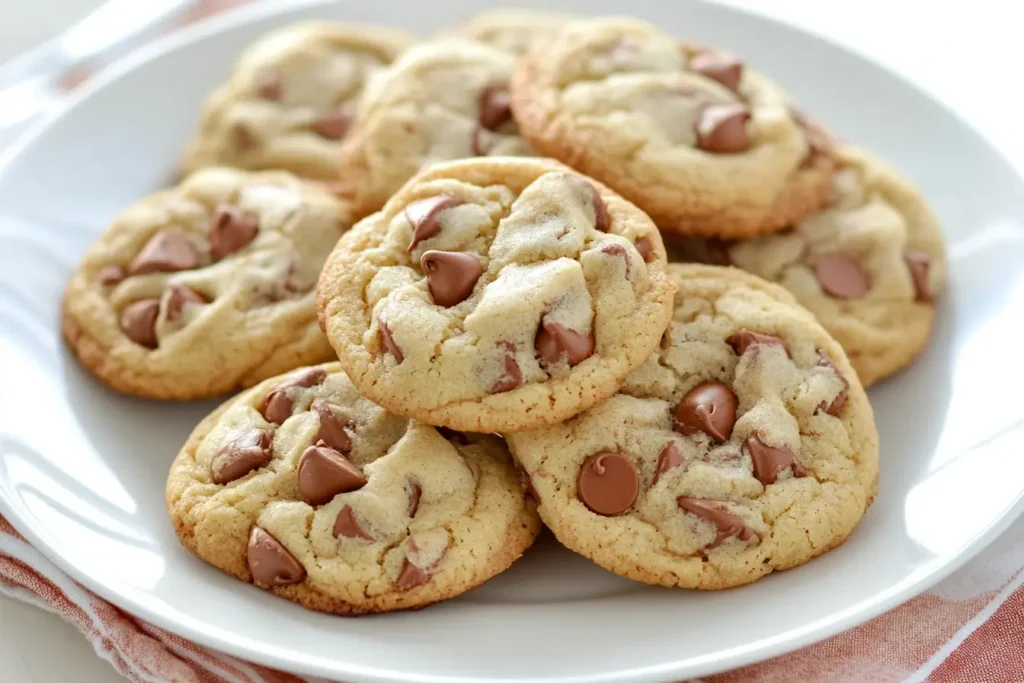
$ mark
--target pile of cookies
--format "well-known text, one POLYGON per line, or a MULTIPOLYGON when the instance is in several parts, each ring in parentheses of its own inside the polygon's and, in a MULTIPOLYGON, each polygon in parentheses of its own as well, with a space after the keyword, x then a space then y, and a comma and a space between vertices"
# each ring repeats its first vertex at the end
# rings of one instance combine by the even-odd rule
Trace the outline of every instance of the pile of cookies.
POLYGON ((564 546, 625 577, 664 586, 709 589, 737 586, 800 564, 844 542, 870 505, 878 486, 878 437, 865 386, 907 365, 927 343, 945 273, 941 229, 919 193, 874 156, 837 141, 797 109, 781 87, 728 53, 686 42, 639 21, 496 10, 423 42, 395 30, 324 22, 287 27, 251 46, 205 105, 200 132, 184 153, 182 182, 130 206, 88 251, 66 289, 63 334, 84 366, 117 391, 158 399, 197 399, 245 389, 199 423, 171 466, 167 487, 168 512, 183 546, 223 571, 313 609, 348 614, 418 607, 458 595, 508 568, 547 526, 564 546))

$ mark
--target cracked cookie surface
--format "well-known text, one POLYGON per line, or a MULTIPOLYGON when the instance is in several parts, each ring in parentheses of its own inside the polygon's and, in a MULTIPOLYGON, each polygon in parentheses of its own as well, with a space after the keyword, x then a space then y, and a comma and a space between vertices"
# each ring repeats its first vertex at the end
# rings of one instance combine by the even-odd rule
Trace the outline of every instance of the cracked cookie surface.
POLYGON ((935 318, 935 302, 944 287, 946 267, 942 229, 920 192, 879 159, 859 149, 844 145, 836 150, 837 169, 829 202, 819 211, 799 221, 787 232, 739 242, 691 241, 669 251, 723 265, 732 265, 784 286, 840 342, 865 387, 909 364, 928 343, 935 318))
POLYGON ((216 396, 300 366, 332 359, 331 347, 317 325, 314 287, 327 254, 351 223, 348 206, 319 187, 282 172, 250 172, 213 167, 195 173, 175 188, 146 197, 123 211, 108 230, 90 246, 66 287, 63 309, 63 335, 83 365, 107 385, 119 391, 153 398, 188 399, 216 396))
POLYGON ((794 567, 842 543, 855 528, 876 493, 878 472, 878 438, 869 401, 842 349, 785 290, 736 269, 670 263, 669 274, 679 286, 674 314, 661 349, 629 377, 621 391, 605 402, 558 426, 506 435, 513 452, 526 471, 539 502, 540 516, 564 545, 622 576, 654 584, 714 590, 751 582, 771 572, 794 567))
POLYGON ((578 19, 576 15, 530 9, 505 8, 483 12, 474 16, 449 31, 446 35, 456 35, 489 45, 516 56, 522 55, 532 50, 545 45, 569 22, 578 19))
POLYGON ((508 104, 508 84, 515 67, 515 59, 512 55, 470 40, 451 38, 421 44, 409 50, 375 81, 365 94, 351 132, 342 148, 338 191, 352 202, 359 217, 378 210, 392 194, 421 169, 433 163, 482 156, 533 156, 534 152, 520 135, 508 104))
POLYGON ((664 231, 687 235, 746 237, 777 231, 822 205, 828 193, 832 166, 829 137, 792 107, 783 89, 730 54, 683 43, 648 24, 622 18, 603 18, 569 23, 548 46, 530 53, 521 61, 511 84, 512 106, 521 131, 537 151, 560 160, 601 181, 646 211, 664 231))
POLYGON ((541 527, 533 502, 526 497, 505 444, 497 437, 440 430, 390 414, 360 395, 336 362, 275 377, 229 401, 199 424, 172 465, 167 484, 168 511, 180 541, 191 552, 229 574, 313 609, 345 615, 420 607, 461 594, 506 569, 533 541, 541 527))
POLYGON ((350 378, 363 393, 392 412, 437 425, 477 432, 512 431, 556 423, 611 395, 656 347, 670 316, 674 287, 665 275, 661 237, 648 217, 613 192, 552 160, 504 158, 467 160, 437 165, 410 181, 380 212, 361 221, 338 245, 326 263, 318 288, 318 306, 322 324, 350 378))
POLYGON ((335 181, 339 171, 338 157, 342 141, 347 135, 365 85, 415 41, 410 34, 382 27, 350 25, 338 22, 307 22, 283 28, 260 39, 241 55, 229 79, 211 94, 204 105, 200 130, 183 155, 182 168, 186 174, 203 167, 223 165, 255 170, 282 169, 313 179, 335 181))

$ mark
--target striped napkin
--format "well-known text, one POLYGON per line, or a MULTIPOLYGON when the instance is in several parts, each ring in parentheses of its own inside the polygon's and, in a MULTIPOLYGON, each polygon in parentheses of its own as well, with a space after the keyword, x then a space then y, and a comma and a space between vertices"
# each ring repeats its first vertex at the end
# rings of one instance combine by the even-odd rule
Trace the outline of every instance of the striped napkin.
MULTIPOLYGON (((703 679, 704 683, 782 683, 824 681, 839 683, 884 683, 904 681, 927 681, 931 683, 1024 683, 1024 519, 1020 520, 980 555, 926 593, 861 626, 804 649, 748 667, 703 679)), ((0 515, 0 594, 52 611, 74 625, 93 645, 97 654, 127 678, 138 683, 301 683, 304 679, 245 662, 208 649, 146 623, 104 601, 77 584, 30 545, 0 515)), ((188 23, 247 0, 199 0, 188 14, 188 23)), ((79 68, 64 81, 72 88, 90 75, 91 68, 79 68)))

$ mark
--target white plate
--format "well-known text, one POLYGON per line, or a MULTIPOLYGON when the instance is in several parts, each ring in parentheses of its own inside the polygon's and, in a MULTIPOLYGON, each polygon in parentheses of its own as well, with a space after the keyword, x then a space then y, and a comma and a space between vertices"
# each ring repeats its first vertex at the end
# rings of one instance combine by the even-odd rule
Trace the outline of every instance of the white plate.
MULTIPOLYGON (((309 612, 219 573, 180 549, 165 517, 163 490, 166 467, 195 422, 216 403, 169 405, 122 397, 100 387, 65 351, 57 333, 62 286, 86 246, 124 205, 169 181, 182 143, 192 134, 202 96, 226 75, 234 54, 263 32, 293 19, 323 16, 392 23, 426 32, 491 4, 485 1, 378 2, 313 2, 246 9, 166 42, 105 77, 0 162, 0 509, 36 546, 87 587, 154 624, 224 651, 281 668, 351 681, 445 681, 474 678, 641 681, 702 675, 783 653, 857 624, 920 592, 975 554, 1024 509, 1024 458, 1020 458, 1024 407, 1013 388, 1024 386, 1024 355, 1015 348, 1024 323, 1024 182, 986 141, 941 106, 881 68, 794 29, 723 7, 687 2, 630 0, 629 11, 682 35, 734 49, 777 78, 842 136, 880 152, 923 187, 944 222, 950 247, 951 277, 932 344, 912 369, 870 391, 882 437, 882 484, 879 496, 859 529, 843 547, 803 567, 733 591, 702 593, 652 588, 615 578, 545 539, 510 571, 469 595, 422 612, 345 620, 309 612)), ((586 13, 611 12, 623 5, 615 0, 562 0, 545 4, 586 13)))

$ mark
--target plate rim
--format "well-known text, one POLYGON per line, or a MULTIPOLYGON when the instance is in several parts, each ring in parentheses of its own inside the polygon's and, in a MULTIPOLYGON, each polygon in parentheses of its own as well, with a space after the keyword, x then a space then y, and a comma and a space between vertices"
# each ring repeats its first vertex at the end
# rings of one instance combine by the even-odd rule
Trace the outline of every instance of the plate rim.
MULTIPOLYGON (((938 557, 896 584, 829 617, 792 630, 787 638, 751 642, 683 663, 678 661, 599 674, 546 677, 544 681, 564 683, 609 683, 613 681, 656 681, 668 676, 699 677, 743 667, 806 647, 866 622, 921 594, 962 567, 1024 515, 1024 489, 992 522, 948 559, 938 557)), ((457 679, 430 674, 406 674, 382 668, 348 664, 342 660, 298 655, 305 661, 298 661, 294 653, 277 653, 273 648, 251 647, 221 634, 221 628, 206 631, 194 625, 190 617, 183 621, 149 607, 145 602, 121 593, 68 563, 49 540, 45 529, 38 529, 28 511, 18 512, 19 505, 0 489, 0 512, 37 551, 82 586, 113 605, 164 630, 239 659, 291 673, 334 677, 339 676, 378 683, 439 683, 455 680, 486 680, 465 675, 457 679)), ((348 4, 352 0, 266 0, 260 3, 239 6, 193 26, 182 28, 134 51, 103 70, 30 127, 0 153, 0 176, 4 175, 26 149, 84 101, 122 77, 159 58, 229 29, 314 7, 348 4)), ((738 6, 728 0, 686 0, 691 4, 709 6, 791 29, 880 70, 924 98, 973 132, 1024 185, 1024 178, 1013 158, 954 104, 946 101, 871 55, 837 41, 820 32, 753 8, 738 6)))

